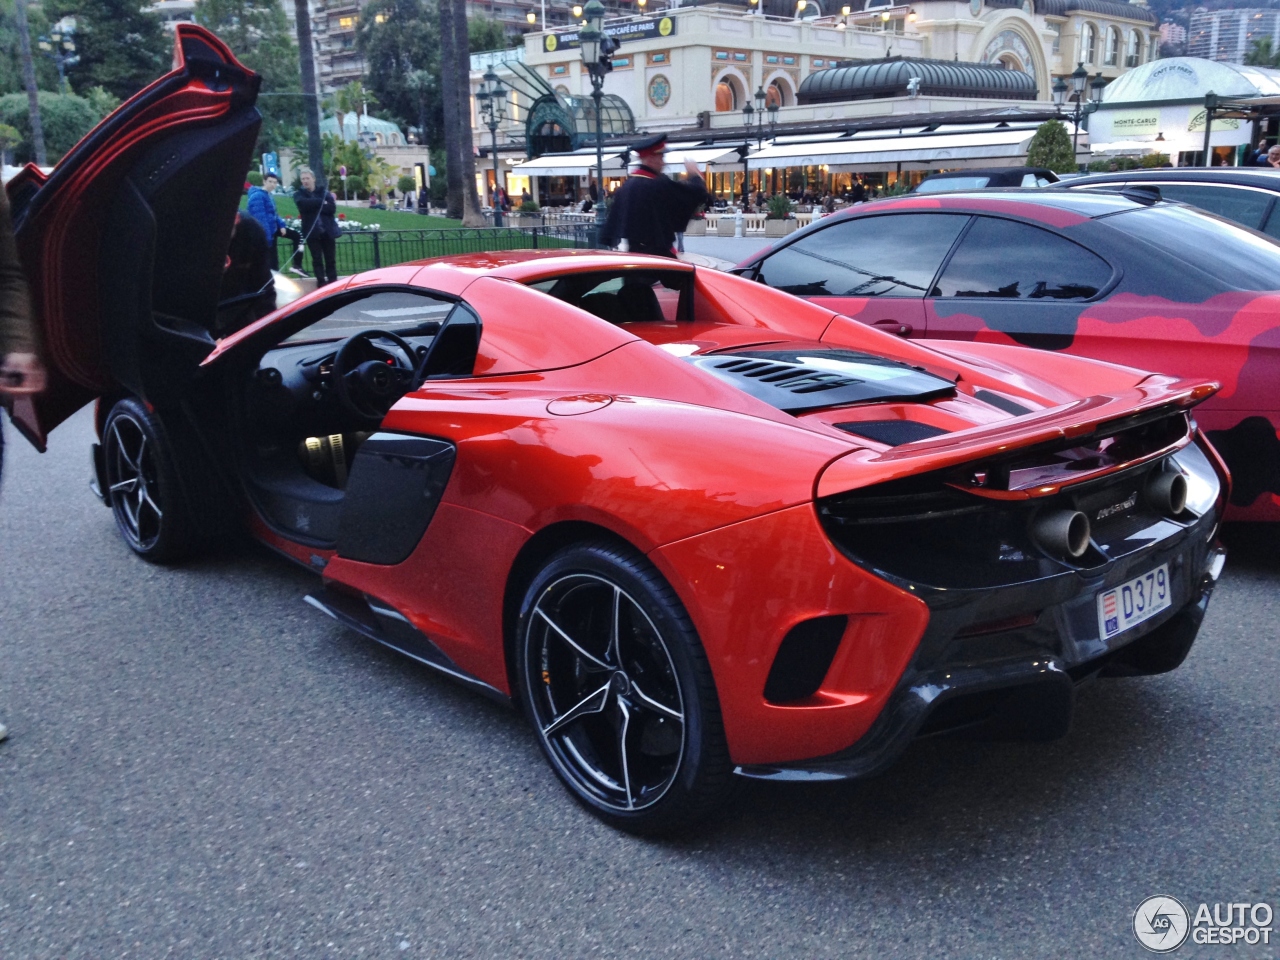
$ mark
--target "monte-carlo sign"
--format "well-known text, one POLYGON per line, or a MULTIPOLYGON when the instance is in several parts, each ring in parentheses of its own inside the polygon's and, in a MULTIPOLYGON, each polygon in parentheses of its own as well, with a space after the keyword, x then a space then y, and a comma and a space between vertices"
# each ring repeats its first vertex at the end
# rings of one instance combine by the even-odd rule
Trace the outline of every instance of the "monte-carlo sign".
MULTIPOLYGON (((676 32, 676 21, 669 17, 651 18, 630 21, 623 23, 604 26, 604 33, 620 42, 631 40, 673 36, 676 32)), ((575 30, 567 32, 551 33, 544 36, 544 51, 550 52, 579 46, 579 31, 575 30)))

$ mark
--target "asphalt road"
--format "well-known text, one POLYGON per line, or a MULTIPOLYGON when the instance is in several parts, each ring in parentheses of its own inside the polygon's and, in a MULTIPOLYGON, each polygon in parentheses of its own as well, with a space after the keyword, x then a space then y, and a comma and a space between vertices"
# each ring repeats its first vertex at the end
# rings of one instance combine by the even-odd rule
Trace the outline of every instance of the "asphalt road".
MULTIPOLYGON (((1051 746, 933 741, 917 744, 893 770, 870 783, 815 786, 748 785, 725 814, 693 838, 657 844, 614 833, 577 808, 556 782, 520 718, 350 633, 302 603, 311 576, 252 546, 173 570, 138 562, 117 539, 110 515, 86 489, 90 421, 84 412, 54 435, 51 453, 39 458, 10 431, 0 515, 0 711, 12 734, 0 748, 0 957, 743 957, 1145 957, 1129 927, 1139 901, 1162 892, 1188 903, 1267 900, 1280 914, 1279 553, 1263 537, 1237 543, 1197 646, 1182 669, 1165 677, 1100 683, 1083 691, 1071 736, 1051 746)), ((1187 946, 1176 956, 1275 957, 1280 948, 1187 946)))

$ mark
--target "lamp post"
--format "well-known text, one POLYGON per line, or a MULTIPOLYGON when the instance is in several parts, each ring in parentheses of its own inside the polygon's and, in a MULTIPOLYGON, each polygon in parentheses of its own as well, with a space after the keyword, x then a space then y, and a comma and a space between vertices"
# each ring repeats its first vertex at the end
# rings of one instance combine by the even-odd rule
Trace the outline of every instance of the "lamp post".
POLYGON ((1074 102, 1073 153, 1073 159, 1078 155, 1078 133, 1083 106, 1084 92, 1089 76, 1083 66, 1083 62, 1079 62, 1077 68, 1070 76, 1070 85, 1074 102))
POLYGON ((605 75, 612 67, 610 57, 614 44, 603 32, 605 8, 601 0, 589 0, 582 12, 586 25, 578 34, 582 59, 590 77, 595 112, 598 196, 595 211, 597 221, 603 221, 606 194, 603 182, 603 168, 602 87, 605 75))
POLYGON ((480 90, 477 96, 484 121, 491 134, 494 183, 493 190, 493 214, 495 227, 502 227, 502 209, 498 199, 499 179, 499 164, 497 150, 496 131, 505 118, 505 105, 506 89, 491 65, 484 75, 480 90))
POLYGON ((50 35, 39 37, 37 44, 39 49, 55 62, 58 71, 59 81, 59 93, 65 95, 66 91, 65 66, 73 66, 79 62, 79 56, 75 54, 75 43, 70 31, 54 30, 50 35))

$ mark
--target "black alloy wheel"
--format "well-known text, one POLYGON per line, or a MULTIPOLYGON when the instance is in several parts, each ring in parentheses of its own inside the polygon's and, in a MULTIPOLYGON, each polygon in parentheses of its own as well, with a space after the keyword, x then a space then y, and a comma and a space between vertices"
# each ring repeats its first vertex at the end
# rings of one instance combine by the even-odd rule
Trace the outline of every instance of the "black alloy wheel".
POLYGON ((158 563, 173 562, 186 554, 190 546, 190 525, 185 503, 163 428, 155 414, 136 398, 128 397, 115 404, 104 425, 102 440, 107 488, 104 492, 112 509, 118 530, 129 547, 146 560, 158 563))
POLYGON ((601 819, 633 833, 658 834, 681 829, 699 820, 724 798, 731 785, 732 771, 710 668, 691 622, 672 589, 646 560, 627 549, 595 542, 567 548, 550 559, 526 591, 517 635, 520 695, 546 757, 573 795, 601 819))

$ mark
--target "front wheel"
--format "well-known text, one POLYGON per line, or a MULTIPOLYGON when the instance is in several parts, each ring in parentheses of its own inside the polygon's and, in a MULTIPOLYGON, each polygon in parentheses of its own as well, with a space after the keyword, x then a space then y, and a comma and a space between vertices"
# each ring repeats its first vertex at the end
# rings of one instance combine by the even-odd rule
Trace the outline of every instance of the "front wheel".
POLYGON ((178 560, 188 552, 191 544, 191 523, 164 429, 158 418, 138 399, 129 397, 116 402, 104 424, 102 440, 107 496, 120 534, 131 549, 148 561, 162 564, 178 560))
POLYGON ((678 830, 701 819, 723 800, 731 785, 732 770, 710 667, 689 617, 670 586, 642 556, 611 544, 595 543, 572 546, 551 557, 530 585, 523 600, 517 638, 519 692, 545 755, 570 792, 597 816, 616 827, 635 833, 656 834, 678 830))

